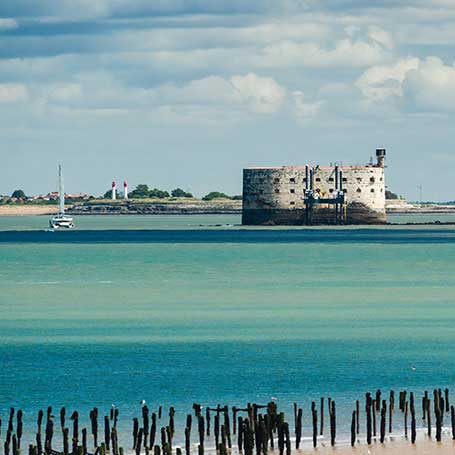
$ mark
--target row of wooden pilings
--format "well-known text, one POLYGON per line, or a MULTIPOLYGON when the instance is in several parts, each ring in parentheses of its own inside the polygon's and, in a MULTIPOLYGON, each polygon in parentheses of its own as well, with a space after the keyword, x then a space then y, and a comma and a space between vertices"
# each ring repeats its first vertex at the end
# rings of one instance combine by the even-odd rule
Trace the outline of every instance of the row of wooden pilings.
MULTIPOLYGON (((184 436, 184 448, 174 447, 175 433, 175 410, 171 406, 165 418, 162 407, 151 413, 146 405, 142 405, 142 416, 133 418, 132 449, 135 454, 173 455, 191 454, 192 443, 191 438, 192 432, 197 434, 193 441, 193 446, 197 445, 198 455, 203 455, 209 440, 220 455, 225 455, 236 446, 239 452, 249 455, 263 455, 276 450, 282 455, 290 455, 293 441, 296 449, 301 448, 304 411, 294 402, 293 429, 286 420, 284 413, 279 411, 276 403, 272 401, 266 404, 248 404, 245 408, 221 406, 202 408, 201 404, 193 403, 193 412, 186 417, 184 436)), ((421 398, 421 415, 417 415, 415 398, 413 392, 400 391, 397 401, 393 390, 385 398, 380 389, 374 394, 366 393, 364 409, 357 400, 352 415, 350 431, 352 447, 360 442, 361 410, 365 413, 366 443, 371 444, 374 438, 384 444, 387 433, 392 433, 394 419, 401 418, 404 435, 413 445, 416 441, 417 423, 419 416, 429 438, 434 430, 435 441, 441 441, 444 419, 450 415, 452 438, 455 439, 455 411, 449 400, 449 390, 434 389, 432 398, 426 391, 421 398), (397 403, 398 411, 394 410, 397 403)), ((75 410, 70 417, 72 431, 71 436, 67 423, 65 407, 61 408, 59 415, 62 445, 61 450, 56 450, 53 446, 55 417, 50 406, 46 412, 45 426, 43 422, 45 414, 41 409, 38 413, 35 442, 29 445, 29 455, 88 455, 90 447, 96 455, 123 455, 124 451, 119 445, 117 429, 119 410, 113 407, 108 415, 104 415, 102 437, 99 441, 99 415, 96 407, 89 412, 90 428, 79 431, 79 414, 75 410), (92 444, 88 443, 88 430, 91 434, 92 444)), ((324 434, 325 403, 328 409, 330 444, 335 446, 337 431, 336 406, 334 400, 321 398, 318 410, 316 402, 311 402, 312 444, 315 449, 318 444, 318 438, 324 434)), ((10 408, 5 440, 3 445, 4 455, 20 455, 23 432, 23 411, 10 408)), ((2 422, 0 418, 0 437, 2 430, 2 422)))

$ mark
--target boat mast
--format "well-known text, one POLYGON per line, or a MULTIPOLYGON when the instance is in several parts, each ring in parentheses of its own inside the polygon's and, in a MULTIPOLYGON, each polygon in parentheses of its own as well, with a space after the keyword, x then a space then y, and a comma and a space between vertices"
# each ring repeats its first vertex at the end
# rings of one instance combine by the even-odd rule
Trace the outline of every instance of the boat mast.
POLYGON ((64 214, 64 189, 62 173, 62 167, 63 166, 59 165, 59 212, 60 214, 64 214))

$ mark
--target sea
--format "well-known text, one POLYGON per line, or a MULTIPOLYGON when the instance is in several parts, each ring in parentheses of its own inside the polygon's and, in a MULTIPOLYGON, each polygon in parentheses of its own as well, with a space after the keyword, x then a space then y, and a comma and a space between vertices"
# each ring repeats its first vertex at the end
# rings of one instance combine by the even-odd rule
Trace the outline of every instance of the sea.
POLYGON ((455 227, 441 223, 455 221, 455 215, 439 215, 438 219, 392 216, 393 226, 310 228, 242 228, 238 215, 205 216, 75 216, 77 229, 71 231, 47 232, 47 217, 0 217, 0 416, 5 423, 10 406, 24 411, 24 437, 33 440, 37 411, 52 406, 55 417, 64 405, 68 414, 77 409, 83 426, 88 425, 89 410, 97 406, 102 417, 114 406, 119 410, 120 441, 128 447, 131 443, 132 418, 141 415, 141 403, 144 399, 153 413, 162 405, 164 423, 170 406, 175 407, 177 428, 181 428, 194 403, 216 408, 217 404, 242 407, 249 402, 264 404, 273 400, 291 417, 294 401, 304 408, 304 433, 311 431, 310 403, 324 397, 336 400, 339 433, 348 433, 356 399, 362 401, 366 392, 412 390, 418 394, 436 387, 455 389, 455 227), (438 220, 441 224, 412 226, 405 223, 438 220))

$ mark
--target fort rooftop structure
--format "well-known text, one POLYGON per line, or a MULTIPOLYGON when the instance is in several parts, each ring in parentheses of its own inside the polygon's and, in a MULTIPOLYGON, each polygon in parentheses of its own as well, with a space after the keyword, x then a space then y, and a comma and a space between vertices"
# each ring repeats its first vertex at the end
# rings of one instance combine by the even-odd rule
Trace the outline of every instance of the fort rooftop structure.
POLYGON ((385 149, 376 149, 376 163, 367 165, 303 166, 259 167, 243 169, 243 200, 242 225, 310 225, 333 224, 386 224, 385 197, 385 149))

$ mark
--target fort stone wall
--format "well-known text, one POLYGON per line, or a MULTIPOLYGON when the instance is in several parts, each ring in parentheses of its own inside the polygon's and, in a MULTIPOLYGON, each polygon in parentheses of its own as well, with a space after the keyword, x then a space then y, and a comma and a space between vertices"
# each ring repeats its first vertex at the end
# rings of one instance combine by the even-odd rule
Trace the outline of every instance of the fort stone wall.
MULTIPOLYGON (((243 169, 243 201, 242 224, 249 225, 271 224, 282 225, 305 225, 305 213, 306 209, 305 196, 310 186, 307 166, 283 166, 281 167, 259 167, 243 169)), ((340 166, 342 177, 337 190, 336 183, 336 166, 316 166, 312 168, 312 193, 316 198, 325 199, 335 198, 342 185, 345 200, 344 207, 344 223, 349 224, 381 224, 386 222, 385 197, 384 155, 378 155, 378 163, 361 166, 340 166)), ((330 204, 320 204, 314 206, 312 224, 335 224, 334 206, 330 204)))

